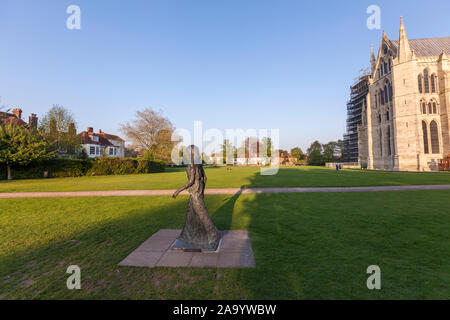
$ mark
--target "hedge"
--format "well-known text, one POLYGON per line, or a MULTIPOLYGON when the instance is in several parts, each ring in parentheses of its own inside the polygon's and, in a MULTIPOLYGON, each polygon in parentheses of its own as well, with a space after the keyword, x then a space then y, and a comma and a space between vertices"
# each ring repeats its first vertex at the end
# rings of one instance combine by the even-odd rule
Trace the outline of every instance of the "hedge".
POLYGON ((93 159, 91 168, 87 171, 87 175, 113 175, 136 174, 148 173, 163 172, 165 169, 165 165, 163 161, 159 160, 138 159, 134 158, 119 158, 101 157, 94 160, 93 159))
MULTIPOLYGON (((14 179, 26 179, 43 178, 45 170, 47 172, 47 177, 77 177, 87 175, 116 175, 133 174, 163 172, 165 169, 165 165, 163 161, 157 160, 140 159, 132 158, 115 158, 104 157, 84 160, 76 159, 52 159, 33 163, 27 166, 12 166, 11 170, 14 179)), ((4 181, 7 177, 5 164, 0 164, 0 179, 4 181)))

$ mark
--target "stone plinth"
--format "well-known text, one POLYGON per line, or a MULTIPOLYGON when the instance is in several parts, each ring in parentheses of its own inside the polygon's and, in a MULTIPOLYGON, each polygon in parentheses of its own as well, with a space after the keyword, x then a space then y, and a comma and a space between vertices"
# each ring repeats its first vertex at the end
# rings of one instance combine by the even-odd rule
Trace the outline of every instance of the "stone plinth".
POLYGON ((151 267, 206 267, 229 268, 250 268, 255 267, 255 263, 249 236, 247 230, 237 230, 221 231, 221 240, 219 246, 216 251, 191 252, 171 248, 180 234, 182 230, 168 229, 161 229, 144 242, 134 251, 118 264, 120 266, 151 267))

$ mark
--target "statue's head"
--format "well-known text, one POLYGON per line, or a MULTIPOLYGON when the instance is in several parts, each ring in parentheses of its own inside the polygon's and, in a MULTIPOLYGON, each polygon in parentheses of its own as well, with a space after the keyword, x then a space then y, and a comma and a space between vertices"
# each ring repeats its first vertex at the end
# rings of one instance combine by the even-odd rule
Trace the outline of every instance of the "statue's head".
POLYGON ((194 145, 191 145, 187 147, 187 156, 189 157, 187 163, 190 164, 202 164, 202 161, 200 153, 198 147, 194 145))

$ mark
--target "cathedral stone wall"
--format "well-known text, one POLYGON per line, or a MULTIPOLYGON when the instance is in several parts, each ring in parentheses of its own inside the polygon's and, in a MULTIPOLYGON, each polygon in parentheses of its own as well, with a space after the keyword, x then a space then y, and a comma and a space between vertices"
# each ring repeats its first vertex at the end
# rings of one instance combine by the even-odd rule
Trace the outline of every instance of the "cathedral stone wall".
POLYGON ((411 171, 425 171, 438 170, 438 161, 450 152, 449 116, 450 88, 450 68, 449 55, 445 52, 450 51, 450 38, 414 39, 408 41, 402 20, 398 41, 391 41, 384 33, 376 60, 372 49, 371 64, 372 73, 369 82, 368 106, 363 112, 363 122, 358 131, 359 146, 360 150, 359 158, 361 165, 367 164, 368 169, 411 171))

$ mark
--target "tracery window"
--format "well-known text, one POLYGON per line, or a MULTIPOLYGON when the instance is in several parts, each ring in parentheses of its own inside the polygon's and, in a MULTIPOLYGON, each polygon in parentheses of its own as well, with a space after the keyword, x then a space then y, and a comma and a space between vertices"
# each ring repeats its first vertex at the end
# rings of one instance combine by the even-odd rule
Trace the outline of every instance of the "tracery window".
POLYGON ((433 154, 435 154, 439 153, 439 145, 438 128, 437 123, 433 120, 430 124, 430 129, 431 145, 431 149, 433 154))
POLYGON ((430 91, 429 80, 428 71, 426 68, 423 73, 424 73, 424 83, 425 93, 429 93, 430 91))
POLYGON ((427 154, 429 153, 428 143, 428 139, 427 126, 425 122, 426 121, 422 121, 423 138, 424 146, 424 153, 427 154))
POLYGON ((418 87, 419 93, 423 93, 423 79, 422 75, 419 75, 418 78, 418 87))

